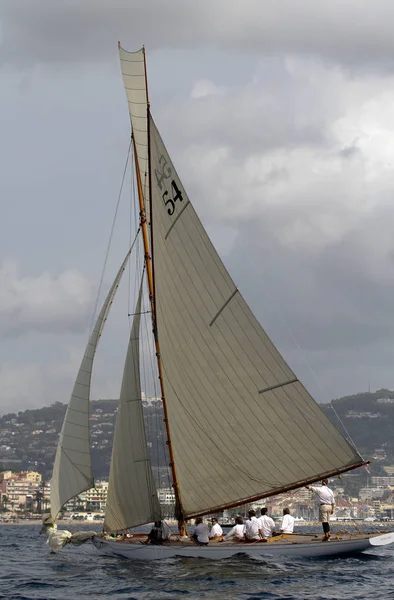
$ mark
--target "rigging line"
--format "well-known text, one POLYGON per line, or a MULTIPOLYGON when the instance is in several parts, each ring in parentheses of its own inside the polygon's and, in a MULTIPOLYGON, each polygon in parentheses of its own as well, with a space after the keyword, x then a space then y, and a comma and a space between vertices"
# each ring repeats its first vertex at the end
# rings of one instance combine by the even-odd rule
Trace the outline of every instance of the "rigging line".
MULTIPOLYGON (((164 417, 161 413, 159 416, 159 412, 156 408, 151 415, 151 432, 154 437, 155 442, 152 442, 152 453, 155 460, 157 482, 160 482, 160 453, 161 447, 160 442, 163 438, 162 434, 162 429, 160 426, 160 421, 162 421, 164 417)), ((147 379, 150 375, 150 378, 153 383, 153 389, 154 397, 158 398, 157 378, 158 374, 155 371, 156 362, 153 358, 155 354, 153 347, 153 340, 151 334, 151 322, 145 319, 146 336, 148 355, 149 358, 146 373, 147 379)))
MULTIPOLYGON (((146 318, 142 318, 140 325, 140 355, 141 377, 141 390, 144 392, 146 400, 148 401, 149 395, 148 388, 149 390, 146 361, 141 359, 146 355, 150 356, 149 348, 147 348, 149 334, 147 328, 146 318)), ((146 418, 147 426, 147 430, 151 436, 152 429, 151 422, 152 420, 150 407, 149 404, 143 407, 143 411, 146 418)), ((141 283, 142 276, 145 271, 145 265, 143 260, 141 257, 137 264, 138 276, 141 283), (141 270, 141 265, 143 265, 141 270)), ((143 295, 141 308, 145 309, 145 292, 143 295)), ((141 314, 146 314, 150 312, 149 310, 141 310, 141 314)), ((151 447, 150 446, 148 451, 152 459, 151 447)))
POLYGON ((321 393, 328 399, 328 403, 332 409, 343 429, 349 442, 361 457, 360 453, 355 443, 345 425, 339 416, 333 404, 331 399, 329 399, 328 392, 322 386, 313 368, 307 358, 305 353, 297 341, 290 328, 284 316, 280 311, 273 297, 270 293, 266 284, 261 274, 259 274, 259 278, 261 279, 265 293, 271 301, 278 318, 279 318, 296 347, 296 348, 304 362, 309 369, 321 393))
MULTIPOLYGON (((130 221, 134 220, 134 226, 137 226, 140 230, 140 225, 138 216, 137 207, 136 180, 135 182, 136 172, 136 166, 134 153, 131 153, 131 168, 130 172, 131 178, 131 196, 132 200, 130 206, 130 221)), ((140 254, 141 238, 137 244, 134 268, 134 284, 133 309, 136 303, 137 293, 141 281, 140 276, 140 267, 141 263, 140 258, 140 254)), ((130 277, 128 294, 131 302, 131 277, 130 277)), ((130 318, 129 321, 129 326, 130 332, 132 326, 130 318)), ((129 306, 128 312, 130 317, 131 310, 129 306)), ((130 268, 131 270, 131 263, 130 268)))
MULTIPOLYGON (((151 372, 151 376, 153 383, 154 395, 156 398, 160 398, 160 404, 157 406, 154 414, 155 416, 156 448, 157 464, 157 479, 161 481, 161 471, 163 467, 160 457, 161 455, 164 460, 164 473, 166 480, 166 487, 172 490, 172 481, 170 467, 169 468, 170 460, 167 443, 166 442, 166 433, 164 423, 164 413, 161 398, 161 389, 159 392, 157 365, 156 361, 151 360, 155 353, 153 346, 153 337, 149 334, 150 351, 149 355, 151 358, 150 362, 151 372)), ((171 509, 172 517, 175 518, 175 500, 171 509)), ((149 328, 149 333, 151 333, 151 325, 149 328)))
MULTIPOLYGON (((129 247, 131 246, 132 226, 132 215, 133 205, 135 205, 134 201, 135 197, 133 194, 133 161, 134 157, 131 154, 130 167, 130 187, 129 220, 129 247)), ((127 300, 128 312, 128 316, 130 316, 131 310, 131 261, 129 261, 128 266, 128 296, 127 300)))
POLYGON ((110 233, 100 280, 97 292, 96 299, 94 307, 90 329, 89 338, 92 333, 96 316, 99 299, 103 282, 110 249, 112 241, 115 225, 119 207, 124 184, 125 179, 131 151, 132 143, 132 135, 131 137, 129 145, 124 169, 119 192, 116 206, 110 233))
MULTIPOLYGON (((160 484, 161 479, 162 463, 160 459, 162 453, 165 458, 165 469, 166 487, 171 488, 171 480, 168 466, 169 462, 167 446, 165 442, 163 423, 164 416, 161 409, 156 406, 149 411, 148 416, 152 440, 152 445, 150 449, 151 454, 154 461, 154 469, 157 483, 160 484)), ((145 318, 143 321, 145 331, 144 340, 147 352, 145 354, 147 358, 143 363, 143 369, 145 384, 145 390, 148 391, 148 378, 151 387, 153 383, 153 398, 160 398, 160 394, 158 390, 158 376, 156 362, 153 358, 155 355, 155 351, 153 347, 152 327, 150 321, 145 318)), ((152 312, 149 309, 146 313, 152 312)))

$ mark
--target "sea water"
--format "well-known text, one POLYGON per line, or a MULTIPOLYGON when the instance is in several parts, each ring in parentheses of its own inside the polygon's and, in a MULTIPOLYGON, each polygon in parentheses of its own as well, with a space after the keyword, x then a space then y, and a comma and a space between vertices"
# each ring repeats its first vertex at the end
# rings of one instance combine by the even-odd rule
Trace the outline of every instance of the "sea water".
POLYGON ((0 529, 0 598, 10 600, 79 600, 83 599, 162 600, 196 599, 251 600, 267 599, 328 600, 394 599, 394 547, 384 547, 348 558, 314 559, 291 559, 281 558, 258 560, 239 555, 233 558, 217 561, 178 558, 149 562, 134 562, 100 555, 90 542, 80 547, 65 546, 58 554, 50 553, 45 537, 39 534, 40 525, 2 525, 0 529))

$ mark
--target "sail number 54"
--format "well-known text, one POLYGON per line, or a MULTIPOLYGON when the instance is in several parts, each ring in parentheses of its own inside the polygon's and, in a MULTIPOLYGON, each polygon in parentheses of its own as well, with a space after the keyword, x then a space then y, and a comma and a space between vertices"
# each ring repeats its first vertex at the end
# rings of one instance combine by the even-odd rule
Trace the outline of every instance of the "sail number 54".
POLYGON ((164 203, 167 207, 167 211, 169 215, 174 214, 175 210, 175 202, 178 200, 182 201, 183 199, 182 194, 174 180, 172 180, 171 183, 172 193, 172 197, 169 197, 169 193, 166 189, 162 196, 164 203))
POLYGON ((168 215, 173 215, 175 211, 175 201, 183 201, 182 193, 174 179, 171 180, 171 194, 166 188, 167 180, 171 178, 172 172, 171 168, 168 164, 164 156, 162 155, 159 160, 160 170, 156 169, 154 171, 157 184, 162 193, 163 202, 167 208, 168 215), (164 192, 162 191, 164 186, 164 192))

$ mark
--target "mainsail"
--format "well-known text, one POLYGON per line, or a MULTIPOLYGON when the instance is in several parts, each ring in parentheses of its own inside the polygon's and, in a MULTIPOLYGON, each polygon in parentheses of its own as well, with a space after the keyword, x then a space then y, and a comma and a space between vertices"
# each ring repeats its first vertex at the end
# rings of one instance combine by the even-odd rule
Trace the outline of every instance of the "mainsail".
POLYGON ((164 376, 164 384, 174 457, 184 516, 193 516, 279 492, 342 469, 346 470, 362 461, 360 456, 331 423, 284 360, 256 319, 225 268, 193 208, 162 141, 153 119, 149 117, 152 187, 152 227, 154 242, 154 266, 158 332, 164 376))
POLYGON ((120 48, 122 72, 128 98, 140 179, 145 188, 144 200, 147 209, 146 181, 150 179, 149 197, 152 213, 150 217, 154 285, 151 290, 156 315, 155 330, 164 394, 174 484, 183 517, 196 516, 285 491, 329 475, 352 469, 364 463, 357 452, 330 422, 284 360, 254 316, 222 263, 192 206, 151 117, 149 109, 144 49, 131 54, 120 48))
POLYGON ((89 410, 90 388, 93 362, 97 346, 109 311, 131 252, 133 248, 130 248, 121 266, 109 291, 98 317, 86 348, 77 376, 63 423, 58 443, 51 482, 50 500, 51 508, 51 518, 55 520, 61 508, 67 501, 83 491, 93 487, 94 483, 91 461, 91 455, 89 429, 89 410))
POLYGON ((140 368, 139 335, 143 281, 140 289, 131 331, 129 345, 125 363, 118 410, 115 428, 104 526, 104 530, 109 531, 125 529, 161 519, 160 508, 147 447, 144 425, 140 380, 140 368))

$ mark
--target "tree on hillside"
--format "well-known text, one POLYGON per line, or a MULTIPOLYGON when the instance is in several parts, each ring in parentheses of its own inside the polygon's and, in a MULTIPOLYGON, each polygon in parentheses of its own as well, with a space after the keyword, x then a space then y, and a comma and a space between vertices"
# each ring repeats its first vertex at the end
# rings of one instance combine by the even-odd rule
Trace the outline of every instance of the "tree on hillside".
POLYGON ((1 509, 2 511, 6 511, 6 505, 8 502, 8 496, 5 494, 3 494, 1 498, 1 509))

